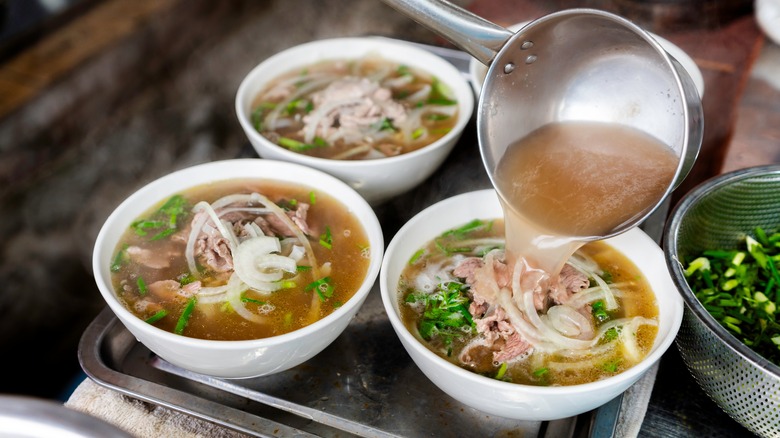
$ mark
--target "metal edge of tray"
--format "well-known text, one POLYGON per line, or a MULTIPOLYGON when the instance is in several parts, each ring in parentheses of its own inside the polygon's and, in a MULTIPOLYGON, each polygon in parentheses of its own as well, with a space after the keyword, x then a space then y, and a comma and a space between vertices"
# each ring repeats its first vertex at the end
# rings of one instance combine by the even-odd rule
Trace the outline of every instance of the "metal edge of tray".
MULTIPOLYGON (((277 436, 317 436, 298 429, 199 397, 187 392, 171 388, 155 382, 146 380, 120 372, 107 364, 102 352, 105 348, 109 331, 117 324, 122 324, 107 306, 86 329, 79 342, 78 359, 81 366, 87 376, 99 385, 133 398, 192 416, 251 435, 272 437, 277 436), (248 420, 241 420, 248 416, 248 420)), ((118 345, 129 351, 128 345, 118 345)), ((138 342, 133 337, 131 345, 138 342)))

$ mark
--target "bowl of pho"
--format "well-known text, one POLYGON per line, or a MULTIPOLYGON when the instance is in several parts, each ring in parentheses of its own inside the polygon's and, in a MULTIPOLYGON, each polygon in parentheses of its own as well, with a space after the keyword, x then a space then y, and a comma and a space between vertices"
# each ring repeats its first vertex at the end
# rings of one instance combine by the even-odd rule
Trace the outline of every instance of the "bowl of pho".
POLYGON ((530 265, 523 256, 510 258, 505 251, 503 212, 494 189, 462 194, 440 202, 419 213, 400 229, 387 248, 379 279, 384 306, 393 327, 410 356, 426 376, 444 392, 463 403, 491 415, 524 420, 544 421, 573 416, 593 409, 613 399, 638 380, 670 346, 680 326, 684 306, 668 274, 660 247, 641 230, 635 229, 602 241, 590 242, 578 249, 566 262, 558 275, 552 275, 530 265))
POLYGON ((329 173, 346 182, 372 204, 378 204, 415 187, 436 170, 451 151, 471 117, 474 105, 473 93, 467 80, 452 64, 437 55, 406 42, 375 37, 318 40, 290 48, 266 59, 249 72, 238 89, 235 102, 238 121, 260 157, 300 163, 329 173))
POLYGON ((291 368, 313 357, 338 337, 361 306, 378 275, 384 248, 382 232, 375 214, 365 200, 343 182, 323 172, 291 163, 257 159, 216 161, 176 171, 144 186, 121 203, 106 220, 97 237, 93 255, 93 271, 101 294, 115 315, 141 343, 170 363, 195 372, 223 378, 244 378, 271 374, 291 368))

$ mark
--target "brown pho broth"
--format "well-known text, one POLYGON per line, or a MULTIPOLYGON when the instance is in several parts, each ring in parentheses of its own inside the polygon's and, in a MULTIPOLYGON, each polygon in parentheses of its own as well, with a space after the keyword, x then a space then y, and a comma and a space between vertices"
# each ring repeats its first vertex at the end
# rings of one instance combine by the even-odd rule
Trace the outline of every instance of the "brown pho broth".
POLYGON ((255 129, 269 140, 296 153, 323 158, 345 160, 375 159, 408 153, 432 143, 447 134, 456 124, 458 117, 458 105, 449 87, 432 74, 373 55, 359 59, 322 61, 284 74, 273 80, 268 87, 260 91, 253 101, 251 117, 255 129))
MULTIPOLYGON (((160 229, 145 229, 146 235, 139 235, 132 226, 120 240, 112 270, 112 283, 121 302, 139 318, 146 320, 164 309, 168 315, 152 324, 166 331, 173 332, 192 295, 198 299, 181 335, 190 337, 217 340, 242 340, 263 338, 283 334, 308 325, 326 316, 348 300, 359 288, 367 272, 369 261, 368 239, 358 220, 339 202, 326 194, 307 187, 264 180, 232 180, 196 187, 180 193, 185 202, 182 213, 175 220, 178 226, 176 232, 165 238, 154 240, 160 229), (173 281, 181 285, 194 280, 184 256, 186 244, 193 222, 193 206, 200 201, 212 202, 230 194, 248 194, 255 192, 260 193, 283 209, 293 210, 302 203, 311 204, 306 218, 311 231, 307 237, 317 262, 320 278, 315 277, 308 255, 296 263, 297 272, 284 274, 285 287, 265 295, 245 286, 241 286, 241 304, 245 310, 262 319, 260 323, 241 317, 225 299, 212 300, 199 294, 175 293, 153 293, 155 282, 173 281), (129 247, 158 256, 163 255, 169 266, 163 267, 142 263, 129 247), (310 285, 326 275, 333 295, 322 299, 310 285), (332 241, 329 249, 318 242, 328 234, 332 241), (143 281, 146 292, 142 291, 139 279, 143 281)), ((197 257, 197 268, 201 273, 199 279, 202 287, 218 287, 226 284, 233 271, 217 272, 207 267, 197 257)), ((162 219, 166 223, 167 217, 160 217, 159 209, 162 202, 150 210, 137 221, 162 219)), ((233 223, 246 224, 253 221, 257 214, 251 214, 233 223)), ((287 253, 291 245, 282 244, 282 253, 287 253)), ((228 213, 220 218, 230 218, 228 213)))
POLYGON ((615 124, 587 122, 567 122, 546 125, 509 146, 496 167, 495 181, 506 219, 507 253, 511 256, 524 256, 531 264, 548 272, 557 274, 567 259, 582 243, 582 238, 610 235, 618 227, 636 217, 660 201, 675 174, 678 162, 676 155, 669 147, 658 140, 635 129, 615 124))

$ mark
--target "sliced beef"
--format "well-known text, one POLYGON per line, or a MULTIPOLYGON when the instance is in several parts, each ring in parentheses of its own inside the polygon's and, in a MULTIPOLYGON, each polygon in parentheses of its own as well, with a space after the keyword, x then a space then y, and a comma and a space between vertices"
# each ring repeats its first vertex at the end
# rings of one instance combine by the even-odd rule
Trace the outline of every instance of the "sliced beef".
POLYGON ((171 254, 167 252, 158 252, 136 246, 129 246, 126 251, 127 254, 133 262, 153 269, 162 269, 170 267, 171 254))
POLYGON ((483 317, 475 317, 475 322, 480 336, 476 338, 462 350, 459 360, 463 363, 476 368, 485 367, 481 360, 486 352, 491 352, 491 365, 504 362, 509 362, 524 357, 531 347, 519 334, 508 319, 506 314, 501 307, 495 306, 483 317))
POLYGON ((202 233, 196 241, 194 250, 195 256, 199 263, 204 267, 213 272, 225 272, 232 271, 233 267, 233 258, 228 241, 218 233, 210 234, 202 233))
MULTIPOLYGON (((303 120, 306 125, 316 124, 315 135, 327 139, 336 136, 340 138, 360 138, 366 129, 381 122, 386 118, 398 123, 405 120, 407 111, 404 106, 393 100, 391 91, 366 78, 346 77, 333 82, 327 87, 313 94, 312 99, 315 109, 310 115, 305 116, 303 120)), ((312 125, 303 128, 303 132, 312 132, 312 125)))
POLYGON ((199 281, 193 282, 183 286, 176 280, 161 280, 150 284, 147 286, 149 293, 159 299, 166 301, 171 301, 180 298, 189 298, 200 290, 201 284, 199 281))
POLYGON ((557 287, 550 289, 550 298, 557 304, 564 304, 570 299, 572 295, 580 291, 589 287, 590 283, 588 277, 584 274, 570 265, 569 264, 565 264, 559 275, 557 287))

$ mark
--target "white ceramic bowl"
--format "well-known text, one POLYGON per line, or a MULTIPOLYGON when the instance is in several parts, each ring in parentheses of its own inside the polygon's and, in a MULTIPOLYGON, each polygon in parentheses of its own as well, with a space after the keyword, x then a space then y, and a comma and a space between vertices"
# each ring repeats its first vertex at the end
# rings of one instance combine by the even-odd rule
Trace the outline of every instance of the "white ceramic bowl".
POLYGON ((570 386, 548 387, 514 384, 485 377, 458 367, 432 352, 407 330, 400 318, 397 285, 400 275, 411 256, 423 245, 445 231, 477 218, 485 219, 502 217, 502 210, 494 190, 482 190, 459 195, 440 202, 422 211, 400 229, 387 248, 380 275, 380 287, 384 305, 392 325, 410 356, 427 377, 444 392, 463 403, 489 414, 521 420, 544 421, 574 416, 596 408, 616 397, 639 379, 662 355, 672 343, 680 327, 683 311, 683 303, 675 288, 666 267, 663 254, 658 245, 639 229, 634 229, 606 241, 634 262, 648 280, 655 294, 659 311, 658 333, 651 351, 639 364, 617 375, 595 382, 570 386))
POLYGON ((252 70, 241 83, 236 96, 236 111, 239 122, 254 148, 261 157, 294 162, 325 171, 346 182, 372 204, 378 204, 415 187, 433 173, 445 159, 460 137, 473 112, 474 97, 468 81, 451 63, 432 53, 402 41, 374 37, 319 40, 293 47, 268 58, 252 70), (371 160, 334 160, 308 156, 290 151, 271 142, 255 130, 250 119, 251 104, 256 95, 272 80, 283 73, 324 60, 335 59, 357 59, 370 54, 376 54, 386 59, 404 64, 430 73, 449 86, 454 93, 459 105, 459 115, 455 127, 439 140, 418 150, 398 156, 371 160))
MULTIPOLYGON (((662 37, 652 33, 649 34, 673 57, 683 66, 691 77, 699 93, 700 98, 704 96, 705 85, 702 73, 693 60, 689 55, 676 45, 662 37)), ((477 96, 479 95, 488 69, 485 65, 481 63, 472 57, 469 63, 469 73, 471 77, 471 83, 477 96)), ((526 21, 512 25, 507 28, 514 32, 518 31, 531 21, 526 21)))
POLYGON ((240 378, 266 375, 286 370, 307 360, 322 350, 338 337, 361 306, 372 287, 378 274, 383 254, 384 242, 380 225, 374 212, 362 197, 341 181, 320 171, 295 164, 261 159, 243 159, 213 162, 184 169, 170 174, 148 184, 123 201, 107 219, 98 235, 93 252, 93 269, 96 282, 103 297, 116 316, 139 341, 162 358, 185 369, 212 376, 228 378, 240 378), (190 338, 165 331, 147 323, 129 312, 118 300, 111 282, 110 264, 120 238, 132 222, 156 203, 188 188, 217 180, 262 178, 312 187, 337 199, 359 220, 366 232, 371 250, 370 262, 364 281, 353 297, 328 316, 310 325, 286 334, 263 339, 239 341, 219 341, 190 338))

